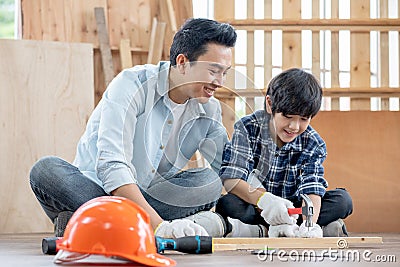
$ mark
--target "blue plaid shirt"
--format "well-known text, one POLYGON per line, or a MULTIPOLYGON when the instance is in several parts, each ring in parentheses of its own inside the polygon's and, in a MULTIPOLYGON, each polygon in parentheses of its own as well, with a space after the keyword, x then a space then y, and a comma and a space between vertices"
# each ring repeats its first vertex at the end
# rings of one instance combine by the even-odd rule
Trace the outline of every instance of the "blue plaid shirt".
POLYGON ((242 179, 254 185, 256 181, 263 186, 268 192, 292 201, 300 201, 300 193, 307 194, 315 194, 322 197, 325 193, 328 186, 327 182, 324 178, 324 169, 322 164, 326 157, 326 144, 317 132, 309 125, 305 131, 291 142, 287 143, 279 149, 270 135, 269 128, 270 115, 263 110, 258 110, 235 123, 233 136, 231 142, 227 143, 224 150, 222 166, 220 172, 220 176, 222 180, 229 179, 242 179))

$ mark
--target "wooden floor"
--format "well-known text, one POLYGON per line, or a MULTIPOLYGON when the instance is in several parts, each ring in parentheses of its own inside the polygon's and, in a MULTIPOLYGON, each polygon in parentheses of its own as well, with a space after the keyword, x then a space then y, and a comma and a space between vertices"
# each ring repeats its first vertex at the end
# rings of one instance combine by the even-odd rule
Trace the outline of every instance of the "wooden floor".
MULTIPOLYGON (((300 258, 304 250, 281 249, 273 256, 268 256, 250 251, 236 251, 214 252, 213 254, 201 255, 187 255, 170 252, 166 254, 177 262, 177 266, 267 266, 275 265, 273 266, 290 265, 299 267, 303 266, 318 265, 328 266, 339 265, 364 266, 366 263, 369 266, 399 266, 400 258, 400 233, 386 234, 360 234, 352 233, 351 236, 379 236, 383 237, 383 244, 360 247, 351 247, 346 250, 332 250, 331 256, 320 249, 315 250, 317 257, 308 257, 306 253, 306 258, 300 258)), ((53 256, 47 255, 43 255, 41 251, 41 240, 45 237, 51 236, 51 234, 32 234, 4 235, 0 235, 0 266, 39 266, 43 267, 50 266, 59 266, 53 263, 53 256)), ((97 259, 91 262, 69 264, 66 266, 142 266, 135 263, 107 263, 99 262, 97 259)))

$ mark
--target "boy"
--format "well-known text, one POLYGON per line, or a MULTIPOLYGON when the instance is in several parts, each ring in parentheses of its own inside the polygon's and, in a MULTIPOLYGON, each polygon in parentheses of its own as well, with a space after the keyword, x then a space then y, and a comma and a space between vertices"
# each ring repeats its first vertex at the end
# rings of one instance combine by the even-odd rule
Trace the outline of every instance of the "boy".
POLYGON ((218 175, 221 163, 223 148, 227 138, 226 131, 221 122, 221 108, 219 103, 213 96, 215 90, 222 86, 227 72, 231 65, 232 52, 237 36, 232 26, 207 19, 189 19, 175 35, 170 51, 170 62, 161 62, 157 65, 148 64, 124 70, 111 82, 89 120, 85 131, 78 144, 75 160, 72 164, 53 156, 41 158, 33 167, 30 174, 31 187, 46 214, 55 223, 55 236, 62 236, 66 225, 73 212, 86 202, 99 196, 112 195, 128 198, 143 208, 150 216, 151 224, 158 236, 169 238, 191 235, 208 235, 218 236, 225 231, 220 216, 210 211, 215 205, 221 193, 222 185, 218 175), (196 151, 200 151, 210 164, 212 168, 181 170, 196 151))
POLYGON ((257 225, 262 225, 269 228, 268 233, 270 237, 286 236, 295 237, 347 236, 347 231, 342 220, 352 213, 352 199, 344 189, 338 189, 326 191, 328 184, 324 177, 324 169, 322 164, 326 157, 326 146, 323 140, 315 130, 310 126, 310 122, 320 109, 323 90, 314 76, 300 69, 294 68, 285 71, 273 78, 268 87, 265 99, 265 110, 259 110, 250 115, 244 117, 235 124, 232 141, 225 146, 220 177, 228 193, 219 200, 216 211, 231 222, 236 227, 244 227, 244 224, 257 225), (303 204, 299 194, 306 194, 311 198, 314 208, 313 227, 307 228, 301 217, 288 215, 288 208, 299 207, 303 204))

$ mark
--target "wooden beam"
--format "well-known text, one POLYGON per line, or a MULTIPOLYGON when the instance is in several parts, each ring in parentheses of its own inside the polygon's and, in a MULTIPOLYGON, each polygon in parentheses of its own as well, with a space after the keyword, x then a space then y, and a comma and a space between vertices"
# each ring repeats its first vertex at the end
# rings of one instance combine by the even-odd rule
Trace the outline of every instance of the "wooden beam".
MULTIPOLYGON (((323 96, 330 96, 341 97, 345 96, 354 97, 359 97, 366 98, 383 96, 390 97, 400 97, 400 89, 396 88, 385 87, 373 88, 350 88, 323 88, 323 96)), ((238 96, 245 97, 261 97, 265 96, 266 89, 239 89, 233 90, 225 87, 218 89, 215 93, 215 98, 230 98, 238 96)))
POLYGON ((238 30, 263 30, 267 31, 276 30, 291 31, 298 32, 302 30, 328 30, 332 31, 347 30, 354 32, 386 31, 398 31, 400 24, 400 19, 306 19, 308 20, 302 19, 297 20, 293 19, 278 20, 274 19, 246 19, 242 20, 228 19, 224 19, 224 21, 228 22, 238 30))
POLYGON ((213 238, 213 251, 242 250, 259 250, 267 248, 277 248, 281 249, 286 248, 299 248, 303 249, 318 248, 326 248, 343 249, 352 247, 371 245, 381 245, 383 242, 381 237, 325 237, 323 238, 213 238))
POLYGON ((94 9, 97 27, 98 36, 100 45, 100 49, 102 62, 102 66, 104 74, 104 80, 106 87, 111 81, 115 75, 113 66, 113 62, 111 52, 109 39, 105 20, 104 7, 95 7, 94 9))

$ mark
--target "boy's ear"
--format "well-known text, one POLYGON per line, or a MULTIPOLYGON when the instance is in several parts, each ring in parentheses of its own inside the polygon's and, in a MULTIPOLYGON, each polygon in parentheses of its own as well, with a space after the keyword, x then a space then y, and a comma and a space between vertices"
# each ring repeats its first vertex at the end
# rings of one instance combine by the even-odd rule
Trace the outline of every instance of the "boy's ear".
POLYGON ((266 111, 268 114, 272 114, 272 103, 271 99, 269 95, 266 95, 265 100, 266 100, 265 102, 266 108, 265 106, 266 110, 266 111))
POLYGON ((176 58, 176 66, 178 70, 181 74, 184 74, 185 73, 185 69, 186 65, 185 63, 189 61, 188 60, 187 57, 183 54, 179 54, 176 58))

